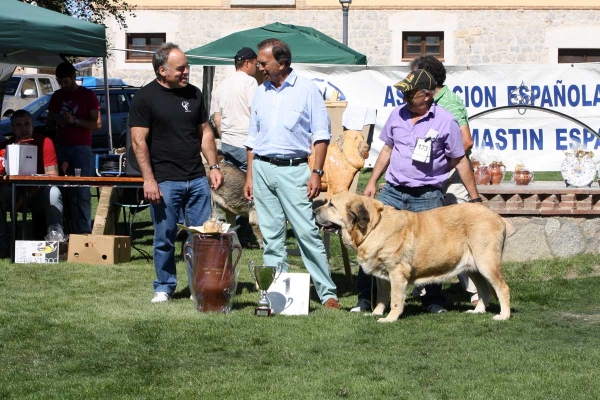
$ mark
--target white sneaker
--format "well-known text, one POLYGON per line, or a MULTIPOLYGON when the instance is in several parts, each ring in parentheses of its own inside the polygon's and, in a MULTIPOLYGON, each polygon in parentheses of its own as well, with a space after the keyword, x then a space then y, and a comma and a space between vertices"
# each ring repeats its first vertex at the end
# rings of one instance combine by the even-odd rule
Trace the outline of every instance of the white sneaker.
POLYGON ((164 292, 155 292, 154 296, 151 301, 151 303, 157 303, 166 302, 168 301, 170 297, 168 293, 164 292))

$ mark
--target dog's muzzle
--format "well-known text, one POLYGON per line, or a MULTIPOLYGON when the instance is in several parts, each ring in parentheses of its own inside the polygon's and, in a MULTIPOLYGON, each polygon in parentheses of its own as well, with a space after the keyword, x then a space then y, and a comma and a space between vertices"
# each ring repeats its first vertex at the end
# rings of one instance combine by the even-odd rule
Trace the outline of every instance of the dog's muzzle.
POLYGON ((341 230, 341 226, 335 224, 328 221, 324 221, 320 220, 317 215, 316 222, 317 226, 322 230, 325 232, 331 233, 335 233, 337 234, 341 230))

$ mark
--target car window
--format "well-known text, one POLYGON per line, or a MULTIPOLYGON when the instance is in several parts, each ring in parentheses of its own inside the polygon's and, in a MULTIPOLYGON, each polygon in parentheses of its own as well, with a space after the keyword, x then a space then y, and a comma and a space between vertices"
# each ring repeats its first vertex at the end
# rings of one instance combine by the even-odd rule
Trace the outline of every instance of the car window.
POLYGON ((43 94, 47 94, 53 92, 52 84, 51 83, 50 79, 46 78, 39 78, 38 81, 40 85, 41 93, 43 94))
POLYGON ((17 89, 21 79, 20 77, 11 77, 8 81, 6 85, 5 91, 5 95, 15 95, 17 89))
POLYGON ((126 97, 124 93, 119 93, 117 96, 118 107, 118 111, 121 113, 128 113, 129 111, 129 105, 126 97))
POLYGON ((117 94, 110 94, 110 108, 112 113, 114 113, 119 112, 118 103, 117 94))
POLYGON ((98 98, 98 100, 100 104, 100 110, 101 114, 106 114, 106 110, 105 97, 103 94, 96 94, 98 98))
MULTIPOLYGON (((110 103, 111 113, 125 112, 129 112, 129 107, 126 99, 124 93, 114 93, 116 94, 110 93, 110 103)), ((106 109, 105 94, 97 94, 98 99, 100 104, 100 109, 102 114, 106 114, 106 109)))
POLYGON ((38 97, 38 92, 37 87, 35 83, 35 79, 29 78, 24 80, 21 91, 21 96, 26 95, 29 97, 38 97))

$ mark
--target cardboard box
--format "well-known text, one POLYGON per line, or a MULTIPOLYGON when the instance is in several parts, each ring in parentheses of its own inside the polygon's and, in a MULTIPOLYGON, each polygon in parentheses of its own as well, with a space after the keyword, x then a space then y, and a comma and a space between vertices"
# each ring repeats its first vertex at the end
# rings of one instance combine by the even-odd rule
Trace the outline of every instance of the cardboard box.
POLYGON ((90 234, 88 235, 80 235, 72 234, 69 239, 68 262, 72 262, 103 265, 109 265, 128 262, 131 256, 131 242, 129 236, 99 235, 90 234))
POLYGON ((48 263, 57 264, 59 261, 59 241, 54 241, 50 242, 44 241, 31 241, 17 240, 15 243, 15 263, 48 263))
POLYGON ((7 146, 5 156, 6 175, 21 175, 23 176, 37 174, 37 146, 20 144, 12 144, 7 146))

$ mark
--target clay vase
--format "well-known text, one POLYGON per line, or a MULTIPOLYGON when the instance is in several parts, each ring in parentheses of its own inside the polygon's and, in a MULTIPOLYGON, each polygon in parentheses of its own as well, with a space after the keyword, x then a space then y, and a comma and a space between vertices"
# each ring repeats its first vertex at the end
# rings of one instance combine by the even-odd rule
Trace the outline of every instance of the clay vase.
POLYGON ((480 165, 475 168, 474 174, 475 178, 475 180, 477 185, 487 185, 489 184, 491 179, 491 175, 488 166, 484 165, 480 165))
POLYGON ((506 168, 504 165, 500 164, 496 164, 492 163, 489 167, 489 171, 491 176, 491 183, 492 185, 496 185, 500 184, 503 179, 506 168))
POLYGON ((528 185, 533 179, 534 174, 530 171, 525 169, 520 169, 522 170, 514 171, 513 174, 512 179, 513 179, 516 185, 528 185))
POLYGON ((194 234, 192 243, 186 242, 184 249, 185 255, 192 268, 190 290, 197 310, 201 312, 215 312, 228 313, 231 308, 237 285, 236 267, 241 255, 241 246, 235 232, 215 235, 203 234, 194 234))

